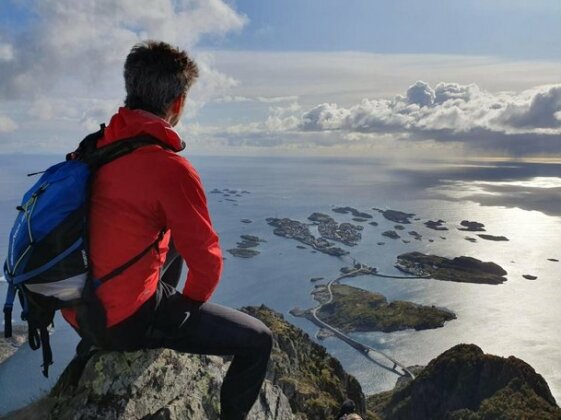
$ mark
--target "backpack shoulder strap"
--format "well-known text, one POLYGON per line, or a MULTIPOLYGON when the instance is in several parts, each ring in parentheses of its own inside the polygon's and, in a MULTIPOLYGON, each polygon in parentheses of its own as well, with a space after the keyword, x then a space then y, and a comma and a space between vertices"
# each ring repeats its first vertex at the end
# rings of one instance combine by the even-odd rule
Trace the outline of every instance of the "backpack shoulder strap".
MULTIPOLYGON (((8 280, 8 288, 5 302, 3 310, 4 314, 4 337, 8 338, 12 336, 12 314, 13 306, 16 295, 16 290, 12 282, 8 280)), ((5 263, 4 269, 7 270, 5 263)))
POLYGON ((121 139, 110 144, 94 150, 85 159, 95 170, 102 166, 134 151, 135 150, 144 146, 153 145, 158 145, 163 148, 170 149, 167 145, 152 136, 142 135, 121 139))
POLYGON ((157 238, 147 247, 138 254, 120 266, 113 270, 109 273, 98 279, 93 279, 93 285, 95 289, 105 282, 121 274, 131 266, 137 262, 153 248, 157 250, 159 249, 159 245, 168 229, 163 228, 159 233, 157 238))
POLYGON ((100 129, 96 132, 90 134, 85 137, 79 144, 78 148, 73 152, 66 154, 66 160, 79 160, 89 155, 95 151, 97 146, 97 141, 103 137, 104 132, 105 128, 105 124, 100 124, 100 129))
POLYGON ((98 148, 96 143, 103 137, 106 126, 102 123, 99 130, 86 136, 79 144, 78 148, 73 152, 66 154, 66 160, 80 160, 86 162, 94 170, 118 158, 130 153, 138 148, 149 145, 158 145, 167 150, 173 150, 172 148, 156 138, 148 135, 141 135, 120 139, 106 146, 98 148))

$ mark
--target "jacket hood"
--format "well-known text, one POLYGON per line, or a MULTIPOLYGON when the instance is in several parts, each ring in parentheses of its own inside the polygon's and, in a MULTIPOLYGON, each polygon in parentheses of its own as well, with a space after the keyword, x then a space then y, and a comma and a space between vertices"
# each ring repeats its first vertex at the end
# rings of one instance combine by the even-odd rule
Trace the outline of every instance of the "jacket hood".
POLYGON ((179 152, 185 148, 185 144, 181 139, 179 135, 168 122, 154 114, 143 110, 137 109, 132 110, 124 107, 120 107, 117 113, 111 119, 108 125, 105 129, 103 138, 98 141, 98 147, 102 147, 119 140, 141 135, 149 135, 154 137, 168 146, 175 152, 179 152))

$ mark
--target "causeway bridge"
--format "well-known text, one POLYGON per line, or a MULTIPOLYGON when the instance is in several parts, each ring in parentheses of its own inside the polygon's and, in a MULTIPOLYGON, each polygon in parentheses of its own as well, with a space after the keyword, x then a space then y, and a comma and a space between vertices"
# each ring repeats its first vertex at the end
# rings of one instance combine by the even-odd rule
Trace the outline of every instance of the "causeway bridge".
POLYGON ((312 320, 315 324, 332 332, 338 338, 354 348, 375 364, 400 376, 408 376, 413 379, 415 378, 414 374, 401 363, 386 353, 359 342, 353 339, 336 328, 326 323, 319 318, 317 313, 323 306, 332 302, 333 298, 333 294, 331 288, 332 284, 346 277, 350 277, 363 274, 392 278, 423 278, 421 277, 414 277, 394 276, 378 274, 370 267, 360 264, 355 264, 355 269, 345 273, 329 282, 326 286, 329 295, 328 299, 311 310, 312 320), (374 355, 380 356, 391 363, 388 365, 382 363, 374 355))

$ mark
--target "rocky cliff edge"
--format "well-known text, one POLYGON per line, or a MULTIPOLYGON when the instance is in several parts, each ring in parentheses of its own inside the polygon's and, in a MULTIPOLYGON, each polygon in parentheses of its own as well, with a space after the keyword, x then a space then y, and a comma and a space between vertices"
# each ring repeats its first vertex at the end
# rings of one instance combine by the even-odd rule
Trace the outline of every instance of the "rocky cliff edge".
MULTIPOLYGON (((25 419, 70 419, 77 420, 96 419, 145 420, 206 419, 213 420, 219 418, 219 390, 229 362, 227 358, 220 357, 183 354, 166 349, 131 352, 111 352, 101 351, 94 354, 83 369, 72 362, 66 369, 49 395, 37 402, 5 417, 12 420, 25 419)), ((252 420, 289 419, 330 419, 335 417, 341 403, 348 397, 354 400, 361 411, 365 412, 365 398, 356 379, 344 371, 340 363, 326 352, 325 348, 313 342, 304 332, 285 321, 281 315, 265 307, 245 307, 243 310, 260 319, 273 330, 274 345, 266 380, 259 396, 248 418, 252 420)))

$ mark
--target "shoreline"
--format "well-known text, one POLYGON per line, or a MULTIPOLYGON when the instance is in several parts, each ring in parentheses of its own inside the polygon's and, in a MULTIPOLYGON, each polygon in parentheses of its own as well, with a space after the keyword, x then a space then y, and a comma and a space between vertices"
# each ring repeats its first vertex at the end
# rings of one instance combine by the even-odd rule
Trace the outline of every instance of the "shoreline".
POLYGON ((12 337, 8 338, 4 338, 4 330, 0 331, 0 365, 2 364, 15 354, 27 341, 27 326, 23 324, 15 324, 12 328, 12 337))

